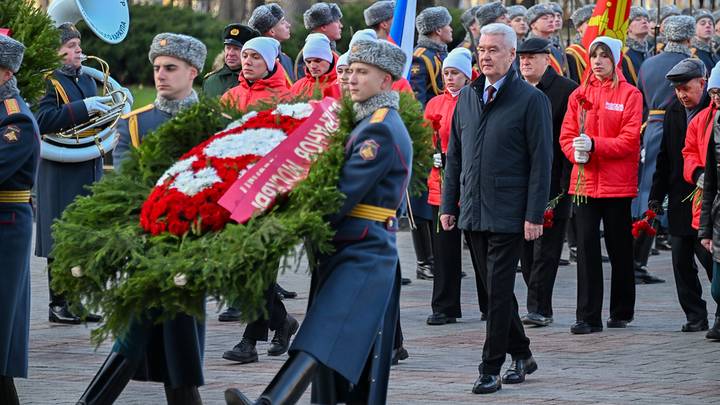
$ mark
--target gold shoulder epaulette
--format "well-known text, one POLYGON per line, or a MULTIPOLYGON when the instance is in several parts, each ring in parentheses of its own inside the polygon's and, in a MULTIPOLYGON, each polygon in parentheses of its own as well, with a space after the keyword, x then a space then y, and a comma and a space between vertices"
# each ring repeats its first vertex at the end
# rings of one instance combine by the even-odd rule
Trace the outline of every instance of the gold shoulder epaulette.
POLYGON ((418 47, 414 52, 413 56, 418 57, 424 54, 427 49, 423 47, 418 47))
POLYGON ((380 108, 373 114, 371 118, 370 123, 378 123, 383 122, 389 110, 388 108, 380 108))
POLYGON ((152 103, 145 106, 132 111, 126 114, 121 116, 120 118, 125 119, 137 114, 148 111, 154 108, 154 104, 152 103))
POLYGON ((4 106, 8 115, 10 115, 15 114, 20 112, 20 108, 18 103, 16 99, 15 98, 12 98, 4 100, 4 106))

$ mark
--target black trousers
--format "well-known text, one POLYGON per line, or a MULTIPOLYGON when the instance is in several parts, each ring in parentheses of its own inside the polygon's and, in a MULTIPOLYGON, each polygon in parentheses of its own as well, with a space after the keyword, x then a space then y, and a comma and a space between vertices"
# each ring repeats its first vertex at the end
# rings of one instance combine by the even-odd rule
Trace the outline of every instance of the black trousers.
POLYGON ((545 229, 542 237, 534 241, 525 241, 523 245, 523 252, 521 259, 523 277, 528 288, 527 299, 527 309, 529 313, 537 313, 546 317, 553 317, 552 296, 567 227, 568 219, 555 219, 552 227, 545 229))
POLYGON ((600 221, 603 221, 605 242, 612 268, 611 279, 610 318, 617 320, 632 320, 634 316, 635 290, 632 248, 633 242, 631 231, 631 198, 588 198, 587 202, 575 206, 577 226, 577 265, 578 279, 576 321, 584 321, 593 325, 602 326, 603 283, 603 274, 600 239, 600 221))
POLYGON ((529 346, 530 341, 525 334, 518 312, 518 305, 514 293, 515 273, 521 250, 523 238, 522 234, 509 234, 469 231, 469 244, 476 261, 483 284, 487 286, 488 304, 486 335, 479 372, 483 374, 498 375, 508 353, 515 359, 526 359, 532 356, 529 346))
POLYGON ((485 266, 481 267, 481 263, 477 260, 477 255, 474 251, 473 245, 470 243, 471 237, 470 232, 465 231, 464 236, 470 252, 470 256, 475 276, 476 288, 478 299, 479 309, 482 314, 488 314, 488 295, 486 286, 481 275, 485 270, 485 266))
POLYGON ((433 211, 433 218, 432 231, 434 235, 433 254, 434 258, 433 289, 431 305, 433 313, 442 313, 449 317, 458 318, 462 317, 460 302, 461 284, 461 278, 462 235, 460 230, 456 227, 449 231, 443 230, 439 222, 438 214, 439 206, 431 206, 433 211))
MULTIPOLYGON (((672 236, 671 238, 673 271, 676 282, 676 286, 679 302, 689 322, 694 322, 703 319, 707 319, 707 308, 706 303, 702 298, 702 287, 698 275, 698 268, 696 264, 695 256, 705 269, 709 279, 711 280, 713 268, 712 254, 705 249, 700 243, 699 238, 692 236, 672 236)), ((716 310, 716 316, 720 316, 720 308, 716 310)))
POLYGON ((48 278, 49 300, 49 306, 62 306, 67 304, 65 297, 61 294, 56 293, 51 286, 52 280, 51 267, 54 260, 53 258, 47 258, 47 263, 48 267, 47 272, 48 278))
POLYGON ((265 292, 265 301, 267 316, 263 314, 258 317, 255 321, 248 323, 242 337, 257 341, 268 341, 268 329, 274 331, 283 325, 287 317, 287 311, 282 301, 279 297, 276 291, 276 286, 273 282, 265 292))

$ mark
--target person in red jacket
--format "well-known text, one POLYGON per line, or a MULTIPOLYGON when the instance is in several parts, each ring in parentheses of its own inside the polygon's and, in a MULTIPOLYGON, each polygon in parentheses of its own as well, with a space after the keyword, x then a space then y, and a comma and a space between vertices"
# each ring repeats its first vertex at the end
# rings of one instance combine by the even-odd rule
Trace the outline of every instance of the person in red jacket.
MULTIPOLYGON (((449 53, 442 66, 442 73, 445 90, 443 94, 433 97, 427 104, 424 115, 425 119, 432 124, 434 130, 432 142, 435 148, 433 167, 427 181, 428 189, 428 202, 433 212, 433 230, 436 242, 433 246, 433 255, 435 260, 432 301, 431 300, 432 313, 427 319, 427 325, 442 325, 455 322, 462 316, 460 307, 461 267, 462 246, 461 241, 461 231, 456 227, 446 232, 439 223, 439 208, 441 201, 442 180, 452 121, 458 97, 462 89, 471 82, 472 72, 472 54, 467 48, 459 47, 449 53)), ((480 277, 476 277, 480 307, 483 314, 487 313, 487 296, 480 277)))
POLYGON ((341 97, 340 89, 337 83, 337 74, 336 67, 338 56, 332 52, 329 39, 325 35, 317 33, 311 33, 306 39, 303 49, 303 56, 305 63, 305 76, 297 81, 291 88, 291 91, 294 96, 311 97, 318 91, 322 97, 331 97, 337 99, 341 97))
POLYGON ((571 328, 573 334, 586 334, 602 331, 603 276, 600 239, 600 222, 603 222, 605 241, 612 268, 611 279, 610 315, 607 328, 624 328, 634 318, 635 290, 632 256, 631 201, 636 196, 643 100, 640 90, 627 83, 619 67, 622 41, 607 37, 597 37, 589 48, 591 73, 586 82, 572 93, 561 130, 560 141, 563 152, 574 165, 570 182, 569 192, 574 195, 577 225, 578 279, 576 322, 571 328))
POLYGON ((241 51, 242 71, 238 78, 239 84, 229 90, 222 96, 221 101, 229 104, 241 111, 245 111, 250 106, 261 102, 274 103, 289 99, 291 95, 284 69, 277 61, 280 47, 280 43, 275 39, 267 37, 257 37, 245 43, 241 51))

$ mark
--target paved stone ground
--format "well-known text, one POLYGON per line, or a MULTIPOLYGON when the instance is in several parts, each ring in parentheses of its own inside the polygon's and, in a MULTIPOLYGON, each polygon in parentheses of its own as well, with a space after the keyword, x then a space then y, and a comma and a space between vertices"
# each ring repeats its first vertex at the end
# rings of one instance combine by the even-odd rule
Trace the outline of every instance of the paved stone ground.
MULTIPOLYGON (((540 367, 524 384, 504 387, 499 393, 486 396, 473 395, 470 390, 477 375, 486 323, 480 321, 472 270, 465 250, 464 266, 469 275, 463 282, 462 300, 464 316, 457 324, 442 326, 426 326, 425 320, 430 311, 431 282, 414 280, 414 257, 409 233, 401 233, 399 238, 400 254, 405 275, 413 278, 413 283, 403 289, 401 300, 402 323, 410 358, 392 369, 388 400, 392 404, 466 404, 482 402, 524 404, 547 403, 576 404, 592 403, 609 404, 641 403, 664 404, 703 404, 718 403, 720 396, 720 343, 706 340, 703 333, 683 333, 679 331, 684 317, 677 300, 668 251, 651 258, 650 266, 654 272, 669 281, 664 284, 638 286, 635 322, 628 328, 584 336, 571 335, 568 330, 574 319, 576 286, 574 265, 560 268, 554 296, 555 322, 551 327, 527 329, 532 349, 540 367)), ((22 404, 74 404, 94 375, 109 351, 109 342, 96 350, 89 344, 90 329, 84 326, 51 325, 47 321, 47 285, 44 263, 36 258, 32 264, 32 288, 33 292, 29 380, 16 380, 22 404)), ((264 354, 268 344, 259 343, 260 362, 249 365, 236 365, 221 359, 222 352, 237 344, 244 325, 218 322, 215 304, 209 302, 205 365, 206 385, 200 389, 205 404, 223 404, 223 390, 229 387, 239 387, 252 397, 258 395, 280 367, 287 356, 272 358, 264 354)), ((160 404, 165 402, 161 384, 131 382, 117 402, 121 404, 160 404)), ((299 299, 285 301, 290 313, 301 319, 307 302, 309 279, 306 274, 289 272, 279 277, 282 286, 299 292, 299 299)), ((519 274, 516 280, 516 292, 524 312, 525 286, 519 274)), ((605 317, 607 309, 609 267, 605 265, 606 290, 605 317)), ((709 282, 702 275, 705 296, 709 298, 709 282)), ((307 392, 300 403, 310 403, 307 392)), ((709 305, 711 313, 716 309, 714 303, 709 305)))

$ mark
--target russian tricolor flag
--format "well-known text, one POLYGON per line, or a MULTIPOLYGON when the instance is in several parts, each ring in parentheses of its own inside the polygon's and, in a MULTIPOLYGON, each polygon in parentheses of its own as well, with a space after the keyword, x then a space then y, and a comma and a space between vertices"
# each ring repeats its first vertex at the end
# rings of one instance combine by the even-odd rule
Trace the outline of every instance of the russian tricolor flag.
POLYGON ((417 4, 417 0, 397 0, 396 3, 393 22, 390 33, 391 40, 403 50, 407 58, 403 75, 407 78, 412 61, 414 46, 415 23, 417 4))

